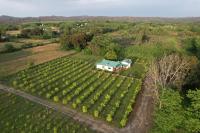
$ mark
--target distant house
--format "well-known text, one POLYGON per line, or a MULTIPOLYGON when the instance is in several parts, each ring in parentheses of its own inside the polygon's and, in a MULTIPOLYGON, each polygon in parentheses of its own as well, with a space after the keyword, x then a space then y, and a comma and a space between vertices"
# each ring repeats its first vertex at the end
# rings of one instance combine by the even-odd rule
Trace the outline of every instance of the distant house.
POLYGON ((112 61, 104 59, 102 61, 96 64, 96 68, 99 69, 109 71, 111 72, 120 70, 125 69, 127 69, 131 67, 132 61, 130 59, 126 59, 122 61, 112 61))

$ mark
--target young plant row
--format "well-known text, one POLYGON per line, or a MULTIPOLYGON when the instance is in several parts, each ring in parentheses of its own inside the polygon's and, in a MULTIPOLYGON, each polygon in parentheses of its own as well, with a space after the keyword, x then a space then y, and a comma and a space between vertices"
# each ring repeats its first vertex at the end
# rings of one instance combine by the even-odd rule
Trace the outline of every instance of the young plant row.
POLYGON ((27 69, 17 73, 12 83, 14 87, 33 94, 58 103, 62 103, 64 106, 68 106, 78 110, 84 113, 87 113, 94 116, 95 118, 102 119, 112 124, 116 125, 120 127, 124 127, 128 120, 129 114, 132 112, 134 103, 138 92, 139 92, 141 85, 140 81, 132 78, 108 73, 101 71, 97 71, 93 69, 94 65, 90 63, 79 60, 74 60, 64 57, 66 58, 61 58, 27 69))

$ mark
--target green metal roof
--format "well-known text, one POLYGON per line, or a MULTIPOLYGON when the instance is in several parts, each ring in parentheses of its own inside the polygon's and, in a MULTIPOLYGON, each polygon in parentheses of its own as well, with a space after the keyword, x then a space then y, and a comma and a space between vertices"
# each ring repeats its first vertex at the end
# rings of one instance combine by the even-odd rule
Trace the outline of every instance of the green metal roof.
POLYGON ((100 62, 96 64, 98 65, 102 65, 110 67, 117 67, 122 66, 121 62, 119 61, 112 61, 104 59, 100 62))

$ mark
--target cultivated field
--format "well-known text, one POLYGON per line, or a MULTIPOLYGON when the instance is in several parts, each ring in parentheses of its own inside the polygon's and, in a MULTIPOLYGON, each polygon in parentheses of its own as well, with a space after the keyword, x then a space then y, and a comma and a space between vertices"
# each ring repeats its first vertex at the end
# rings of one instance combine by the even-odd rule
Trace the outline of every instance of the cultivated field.
POLYGON ((96 132, 97 131, 93 131, 86 126, 77 122, 66 116, 51 109, 48 109, 38 104, 29 101, 18 96, 0 91, 0 114, 1 118, 0 125, 1 131, 4 133, 25 133, 36 132, 55 133, 59 133, 63 132, 68 133, 89 133, 96 132))
POLYGON ((130 113, 133 109, 133 105, 135 101, 137 95, 140 90, 141 86, 141 80, 124 76, 108 73, 101 71, 94 70, 94 65, 93 63, 73 58, 63 57, 20 71, 12 77, 11 84, 16 88, 40 97, 51 100, 58 103, 63 104, 63 106, 69 106, 80 111, 84 113, 88 113, 93 116, 97 118, 102 119, 116 126, 120 127, 124 127, 128 121, 128 117, 130 113))

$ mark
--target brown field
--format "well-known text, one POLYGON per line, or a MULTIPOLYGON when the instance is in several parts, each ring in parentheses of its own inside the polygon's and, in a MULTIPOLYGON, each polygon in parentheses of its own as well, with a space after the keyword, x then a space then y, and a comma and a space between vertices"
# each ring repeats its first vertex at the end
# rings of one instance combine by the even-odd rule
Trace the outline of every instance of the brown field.
POLYGON ((0 42, 0 51, 3 51, 4 47, 4 45, 10 43, 8 44, 12 44, 14 47, 19 48, 23 45, 25 44, 34 43, 32 44, 37 43, 51 43, 52 40, 50 39, 19 39, 15 42, 16 41, 10 42, 0 42))
POLYGON ((20 39, 17 41, 21 42, 26 43, 46 43, 51 41, 51 39, 20 39))
POLYGON ((21 33, 21 31, 19 30, 16 30, 12 31, 7 31, 6 34, 10 35, 15 36, 21 33))
POLYGON ((56 58, 68 55, 75 53, 75 51, 63 51, 59 50, 59 44, 55 43, 47 45, 37 47, 11 53, 3 54, 0 55, 0 77, 9 75, 14 73, 20 70, 27 68, 29 63, 39 64, 56 58))

